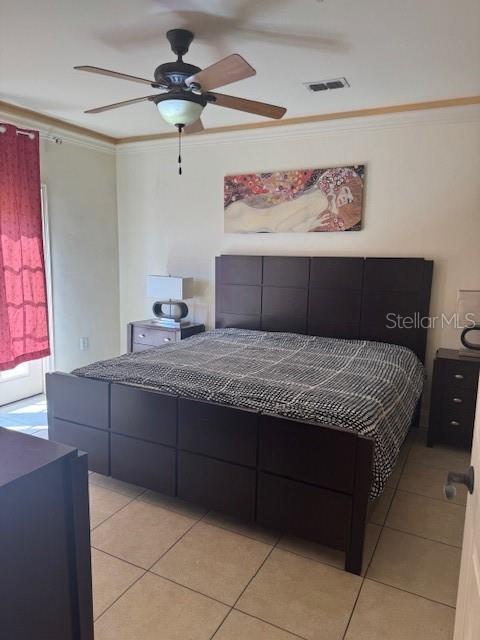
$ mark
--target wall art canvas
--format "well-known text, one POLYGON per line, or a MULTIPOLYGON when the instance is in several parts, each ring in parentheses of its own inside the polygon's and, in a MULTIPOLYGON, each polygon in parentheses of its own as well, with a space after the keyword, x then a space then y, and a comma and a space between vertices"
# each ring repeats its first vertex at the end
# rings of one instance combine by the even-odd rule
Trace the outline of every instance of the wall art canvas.
POLYGON ((280 171, 226 176, 224 180, 224 229, 226 233, 271 233, 357 231, 361 230, 364 182, 364 165, 351 165, 342 167, 280 171))

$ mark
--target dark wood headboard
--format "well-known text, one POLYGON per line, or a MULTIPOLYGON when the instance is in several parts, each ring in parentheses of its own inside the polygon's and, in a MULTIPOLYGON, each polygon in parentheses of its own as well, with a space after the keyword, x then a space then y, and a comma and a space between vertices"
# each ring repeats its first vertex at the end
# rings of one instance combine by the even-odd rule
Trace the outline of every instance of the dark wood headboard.
POLYGON ((381 341, 410 347, 424 362, 427 336, 427 329, 419 326, 419 320, 428 315, 434 262, 419 258, 298 257, 280 256, 249 256, 223 255, 216 258, 216 327, 244 328, 271 331, 284 331, 331 337, 381 341), (412 318, 415 322, 413 327, 392 328, 389 319, 398 315, 412 318))

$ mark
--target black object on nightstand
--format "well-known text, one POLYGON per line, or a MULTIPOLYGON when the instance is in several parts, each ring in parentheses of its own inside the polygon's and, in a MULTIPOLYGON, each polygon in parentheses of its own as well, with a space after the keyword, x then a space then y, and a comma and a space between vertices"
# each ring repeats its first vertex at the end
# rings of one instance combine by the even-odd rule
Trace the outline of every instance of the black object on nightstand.
POLYGON ((431 447, 438 442, 461 447, 471 448, 475 415, 476 401, 480 367, 480 359, 471 359, 459 356, 458 350, 441 348, 437 352, 434 364, 427 445, 431 447))
POLYGON ((162 346, 169 343, 173 343, 205 331, 205 327, 203 324, 187 323, 178 328, 167 328, 160 325, 154 320, 145 320, 129 323, 127 326, 127 349, 129 353, 133 352, 137 352, 156 347, 162 346))

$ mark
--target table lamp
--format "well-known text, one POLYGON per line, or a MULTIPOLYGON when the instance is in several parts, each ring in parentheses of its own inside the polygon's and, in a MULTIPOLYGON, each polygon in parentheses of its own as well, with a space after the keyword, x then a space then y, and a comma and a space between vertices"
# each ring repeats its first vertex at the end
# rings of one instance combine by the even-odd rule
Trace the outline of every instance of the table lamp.
POLYGON ((461 341, 464 348, 459 350, 460 357, 480 358, 480 290, 459 290, 457 300, 457 310, 459 325, 463 330, 461 336, 461 341))
POLYGON ((147 297, 152 298, 157 298, 152 307, 152 310, 158 324, 170 328, 178 328, 187 323, 183 319, 188 315, 188 308, 183 299, 188 299, 193 297, 193 278, 186 278, 174 276, 147 275, 147 297))

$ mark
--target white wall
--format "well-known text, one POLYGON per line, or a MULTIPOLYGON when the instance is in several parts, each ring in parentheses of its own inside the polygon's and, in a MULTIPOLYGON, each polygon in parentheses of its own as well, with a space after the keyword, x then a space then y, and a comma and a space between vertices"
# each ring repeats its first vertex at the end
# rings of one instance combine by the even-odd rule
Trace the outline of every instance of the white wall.
POLYGON ((113 149, 107 150, 65 140, 61 145, 42 138, 40 152, 42 181, 47 187, 47 192, 52 270, 55 368, 62 371, 68 371, 92 361, 119 355, 118 238, 117 234, 115 157, 113 149), (90 348, 84 352, 79 349, 79 337, 89 337, 90 348))
MULTIPOLYGON (((454 313, 458 288, 480 288, 480 110, 476 106, 266 130, 191 137, 184 145, 184 176, 177 176, 175 140, 127 145, 117 151, 117 190, 119 233, 121 326, 132 320, 149 317, 151 301, 145 298, 145 275, 151 273, 194 276, 198 293, 192 315, 210 326, 214 324, 214 257, 221 253, 300 255, 377 256, 421 256, 435 261, 431 314, 454 313), (339 233, 228 235, 223 233, 223 176, 230 173, 308 167, 323 167, 364 162, 367 166, 364 228, 361 232, 339 233)), ((458 330, 436 328, 429 335, 429 360, 439 345, 458 347, 458 330)))

